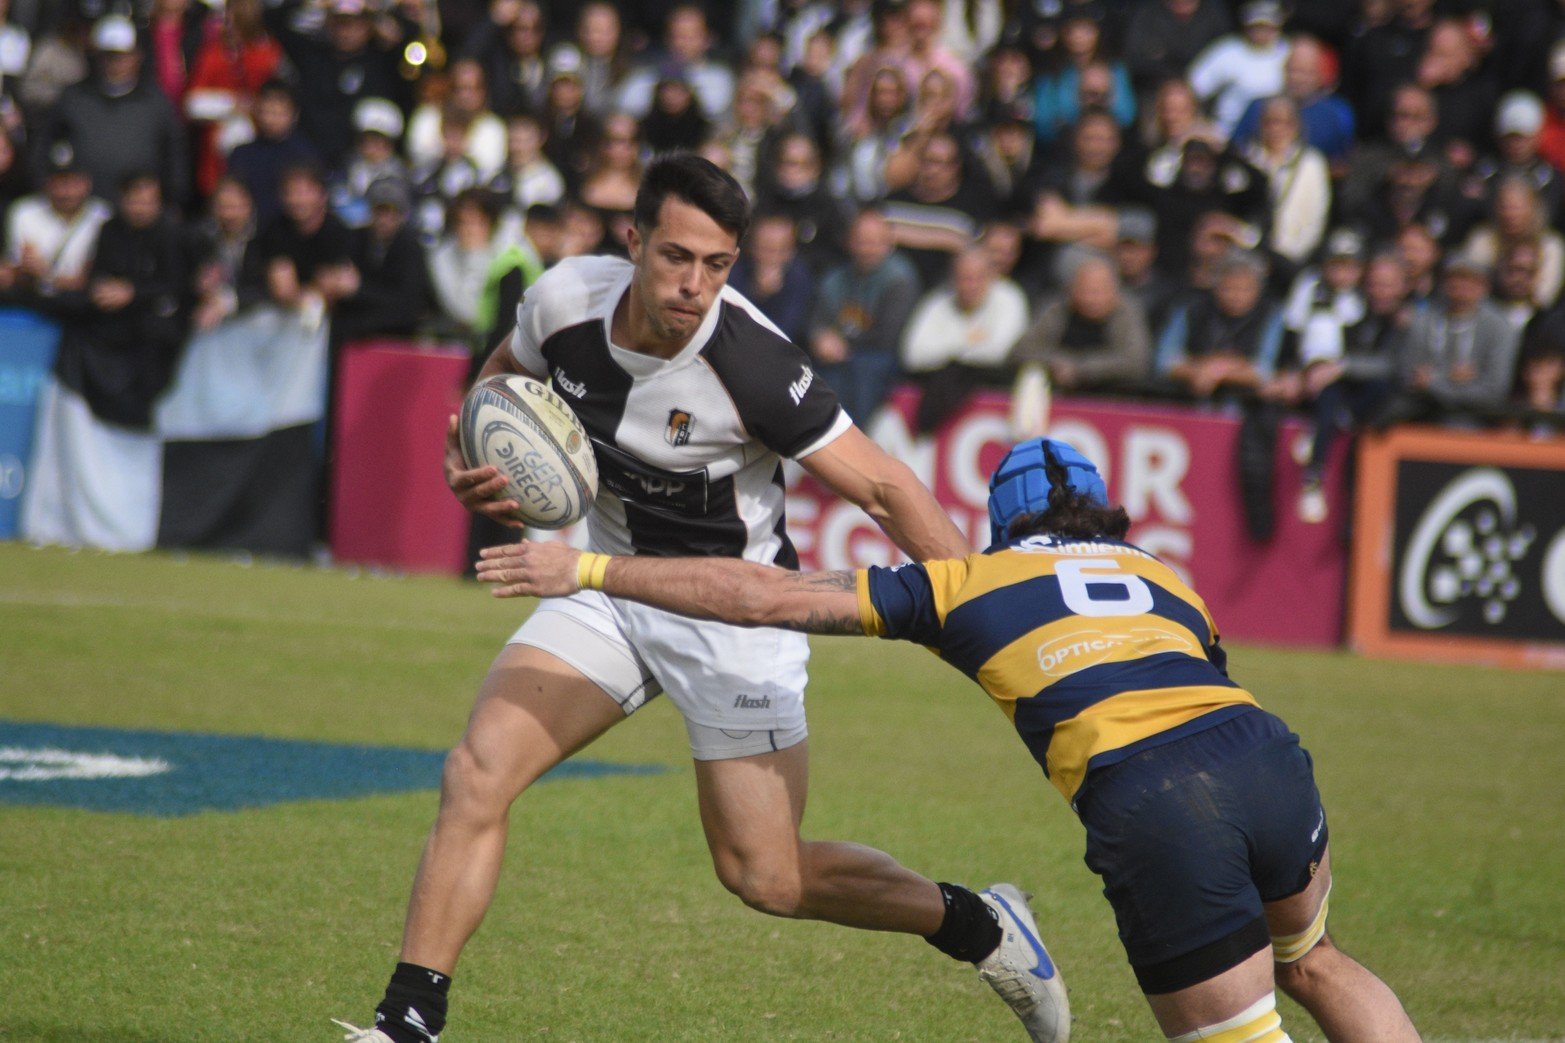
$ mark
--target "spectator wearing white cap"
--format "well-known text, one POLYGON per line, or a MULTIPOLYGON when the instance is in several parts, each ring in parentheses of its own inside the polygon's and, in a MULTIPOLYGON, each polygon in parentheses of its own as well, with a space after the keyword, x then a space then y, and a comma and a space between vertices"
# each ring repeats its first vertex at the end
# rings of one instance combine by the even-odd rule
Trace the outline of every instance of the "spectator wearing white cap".
POLYGON ((61 142, 50 148, 41 192, 19 198, 6 214, 5 257, 0 266, 0 290, 31 289, 46 297, 60 291, 82 289, 101 227, 113 213, 108 204, 92 195, 92 180, 80 165, 70 144, 61 142))
POLYGON ((1240 9, 1240 32, 1218 38, 1191 63, 1188 79, 1199 98, 1211 105, 1215 122, 1225 138, 1231 135, 1245 109, 1252 101, 1281 93, 1284 85, 1284 65, 1290 48, 1282 36, 1283 14, 1281 5, 1273 0, 1251 0, 1240 9))
POLYGON ((365 98, 354 108, 353 121, 356 132, 353 155, 341 176, 333 180, 330 189, 333 211, 349 228, 359 229, 369 224, 372 207, 367 194, 371 186, 382 181, 406 184, 410 179, 409 169, 396 151, 405 127, 402 112, 388 99, 365 98))
POLYGON ((1562 214, 1561 204, 1565 201, 1560 172, 1539 155, 1540 137, 1545 121, 1544 104, 1535 94, 1517 90, 1503 96, 1495 116, 1496 154, 1480 157, 1464 187, 1470 196, 1491 203, 1500 181, 1514 175, 1532 184, 1545 211, 1547 221, 1552 225, 1562 214))
POLYGON ((122 181, 134 171, 155 172, 163 186, 165 199, 172 204, 182 204, 189 190, 189 171, 184 130, 160 88, 141 77, 143 56, 136 29, 129 19, 119 15, 107 15, 94 24, 90 39, 94 71, 87 80, 66 89, 35 137, 45 151, 60 142, 68 142, 99 195, 117 195, 122 181))

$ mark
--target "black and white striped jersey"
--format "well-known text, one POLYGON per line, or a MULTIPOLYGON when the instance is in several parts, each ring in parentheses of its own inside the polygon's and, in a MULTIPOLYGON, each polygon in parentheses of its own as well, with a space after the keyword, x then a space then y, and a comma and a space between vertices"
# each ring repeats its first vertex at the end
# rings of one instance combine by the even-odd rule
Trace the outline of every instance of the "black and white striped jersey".
POLYGON ((782 457, 801 458, 827 445, 852 426, 832 391, 814 375, 806 356, 738 292, 726 286, 686 347, 675 358, 663 360, 616 346, 611 341, 612 316, 635 271, 629 262, 613 257, 581 257, 561 261, 525 291, 510 349, 520 367, 537 376, 546 375, 578 415, 594 444, 600 476, 599 493, 588 518, 590 546, 597 551, 622 554, 730 556, 795 568, 798 559, 785 532, 782 457))

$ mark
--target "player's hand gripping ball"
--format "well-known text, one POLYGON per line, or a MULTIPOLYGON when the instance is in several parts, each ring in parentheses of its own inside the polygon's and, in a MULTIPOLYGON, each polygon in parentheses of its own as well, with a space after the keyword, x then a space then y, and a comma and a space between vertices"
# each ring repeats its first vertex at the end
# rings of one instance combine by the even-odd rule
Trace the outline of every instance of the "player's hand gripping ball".
POLYGON ((465 398, 458 418, 458 437, 462 455, 468 468, 494 467, 509 480, 501 495, 520 504, 513 516, 532 527, 558 529, 580 520, 592 504, 598 485, 598 472, 592 444, 578 418, 565 401, 545 384, 521 375, 498 375, 477 383, 465 398))

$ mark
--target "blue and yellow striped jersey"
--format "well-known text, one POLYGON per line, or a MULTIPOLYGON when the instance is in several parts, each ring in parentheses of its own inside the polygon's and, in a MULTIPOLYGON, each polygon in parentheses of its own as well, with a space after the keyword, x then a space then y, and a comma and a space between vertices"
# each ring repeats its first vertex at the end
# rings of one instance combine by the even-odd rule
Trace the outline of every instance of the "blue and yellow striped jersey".
POLYGON ((1090 769, 1119 761, 1142 749, 1216 725, 1256 705, 1254 698, 1228 678, 1215 624, 1202 601, 1166 564, 1126 542, 1033 536, 963 559, 860 570, 857 581, 860 618, 866 634, 922 643, 983 687, 1012 721, 1054 785, 1072 802, 1090 769))

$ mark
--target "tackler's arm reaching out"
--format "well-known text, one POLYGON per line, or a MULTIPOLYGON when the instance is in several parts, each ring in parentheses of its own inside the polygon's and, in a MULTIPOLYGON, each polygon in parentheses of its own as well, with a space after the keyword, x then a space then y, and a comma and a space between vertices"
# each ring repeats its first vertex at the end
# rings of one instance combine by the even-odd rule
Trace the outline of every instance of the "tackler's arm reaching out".
POLYGON ((613 556, 582 552, 558 542, 525 542, 484 549, 477 567, 478 579, 495 585, 495 597, 564 596, 582 589, 594 589, 684 615, 744 626, 772 626, 821 634, 863 634, 853 571, 802 573, 735 559, 715 558, 661 558, 613 556))

